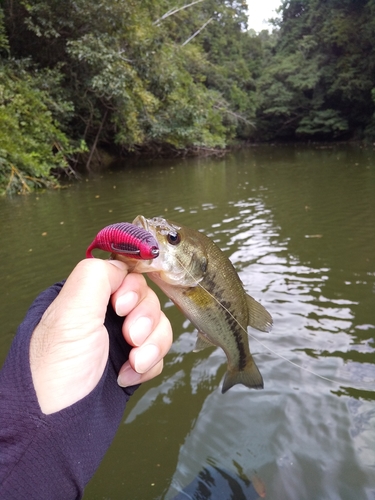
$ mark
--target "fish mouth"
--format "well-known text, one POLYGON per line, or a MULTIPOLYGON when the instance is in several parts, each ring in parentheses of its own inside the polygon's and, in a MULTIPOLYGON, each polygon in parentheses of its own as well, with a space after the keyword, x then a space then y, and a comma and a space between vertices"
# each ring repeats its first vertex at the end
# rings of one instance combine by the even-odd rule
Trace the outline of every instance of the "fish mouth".
POLYGON ((142 215, 138 215, 134 220, 132 224, 145 230, 155 237, 159 246, 159 256, 147 262, 148 266, 147 272, 152 273, 156 272, 155 277, 157 276, 163 281, 167 283, 176 285, 185 279, 186 271, 180 262, 178 256, 176 256, 172 246, 168 244, 167 237, 171 235, 177 235, 181 227, 174 223, 168 221, 161 216, 148 219, 142 215))

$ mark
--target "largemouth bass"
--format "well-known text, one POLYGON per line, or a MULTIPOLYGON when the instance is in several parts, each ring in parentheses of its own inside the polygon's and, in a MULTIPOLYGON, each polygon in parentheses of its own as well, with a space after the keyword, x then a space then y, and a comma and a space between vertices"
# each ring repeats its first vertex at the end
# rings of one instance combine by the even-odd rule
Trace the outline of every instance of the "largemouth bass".
POLYGON ((135 260, 125 255, 116 255, 117 259, 125 261, 132 272, 146 273, 175 304, 198 330, 198 334, 195 351, 211 346, 220 346, 226 354, 228 365, 222 388, 222 394, 236 384, 242 384, 250 388, 263 389, 263 380, 250 352, 247 327, 250 326, 261 331, 269 331, 272 326, 272 317, 265 308, 244 291, 243 285, 230 261, 213 241, 202 233, 159 217, 148 219, 139 215, 132 224, 144 229, 154 236, 159 246, 159 256, 151 260, 135 260))

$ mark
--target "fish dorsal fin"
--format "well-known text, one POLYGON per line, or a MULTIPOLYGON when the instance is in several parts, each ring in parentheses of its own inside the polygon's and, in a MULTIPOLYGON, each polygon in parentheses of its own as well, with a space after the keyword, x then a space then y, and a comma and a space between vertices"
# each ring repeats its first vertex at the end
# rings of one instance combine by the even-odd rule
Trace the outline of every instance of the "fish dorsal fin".
POLYGON ((215 346, 203 333, 199 332, 198 333, 195 347, 193 351, 193 352, 197 352, 206 348, 211 347, 215 347, 215 346))
POLYGON ((247 294, 246 293, 246 298, 249 311, 249 321, 248 325, 256 329, 261 331, 268 332, 271 330, 273 324, 273 320, 271 316, 267 310, 258 302, 254 298, 247 294))

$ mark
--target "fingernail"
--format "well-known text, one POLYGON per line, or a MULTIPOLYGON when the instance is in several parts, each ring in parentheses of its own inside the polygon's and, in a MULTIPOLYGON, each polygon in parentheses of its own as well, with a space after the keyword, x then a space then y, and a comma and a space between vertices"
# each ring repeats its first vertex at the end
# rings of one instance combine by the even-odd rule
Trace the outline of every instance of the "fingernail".
POLYGON ((136 371, 141 374, 147 372, 151 367, 155 365, 158 360, 160 356, 160 350, 156 345, 152 344, 148 344, 139 348, 135 354, 134 366, 136 371))
POLYGON ((116 301, 115 307, 116 313, 119 316, 124 316, 127 314, 134 308, 138 301, 138 296, 135 292, 131 291, 130 291, 119 297, 116 301))
POLYGON ((129 334, 134 345, 139 347, 143 343, 150 334, 152 329, 152 321, 147 317, 139 317, 129 328, 129 334))
POLYGON ((128 361, 124 366, 124 367, 120 372, 118 376, 117 382, 120 387, 126 387, 134 385, 140 383, 141 378, 141 374, 138 373, 132 369, 128 361))

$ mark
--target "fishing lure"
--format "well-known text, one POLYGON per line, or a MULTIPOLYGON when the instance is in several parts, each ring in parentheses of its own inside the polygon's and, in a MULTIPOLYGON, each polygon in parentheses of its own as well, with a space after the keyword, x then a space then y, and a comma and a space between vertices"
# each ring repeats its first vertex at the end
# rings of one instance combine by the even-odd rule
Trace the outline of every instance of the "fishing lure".
POLYGON ((135 259, 147 260, 156 258, 159 254, 159 249, 158 244, 153 235, 144 229, 136 226, 130 223, 123 222, 109 225, 102 229, 98 233, 86 252, 86 258, 93 258, 92 250, 96 248, 106 251, 125 255, 135 259))

